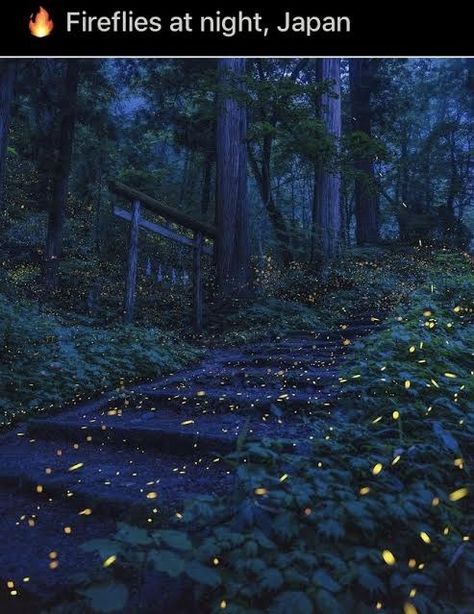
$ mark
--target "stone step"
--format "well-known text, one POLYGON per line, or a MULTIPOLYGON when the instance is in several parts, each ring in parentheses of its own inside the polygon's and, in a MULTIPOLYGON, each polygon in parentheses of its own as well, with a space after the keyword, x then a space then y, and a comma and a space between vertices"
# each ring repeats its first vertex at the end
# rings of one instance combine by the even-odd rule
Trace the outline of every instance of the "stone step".
POLYGON ((264 353, 269 353, 273 355, 288 354, 305 354, 309 353, 325 355, 339 350, 346 351, 355 343, 369 335, 374 330, 372 327, 359 333, 341 330, 331 333, 319 333, 315 335, 302 337, 298 334, 273 341, 263 341, 247 344, 240 347, 239 351, 211 351, 197 368, 206 367, 235 361, 243 357, 264 353))
POLYGON ((29 435, 46 440, 63 440, 71 442, 83 441, 88 438, 96 444, 108 444, 133 446, 142 449, 153 449, 162 454, 172 454, 176 456, 185 456, 202 450, 207 452, 211 451, 215 453, 228 453, 235 449, 235 439, 231 437, 189 433, 177 429, 157 428, 148 428, 144 426, 133 426, 123 425, 111 426, 106 429, 99 425, 90 425, 85 428, 82 422, 60 422, 53 420, 39 420, 30 422, 28 430, 29 435))
POLYGON ((68 502, 56 500, 50 501, 43 497, 0 488, 1 513, 0 518, 0 541, 3 545, 0 556, 0 611, 6 614, 35 614, 43 610, 43 602, 52 599, 59 600, 61 595, 65 593, 72 575, 91 569, 102 563, 96 554, 85 552, 80 546, 89 540, 107 538, 115 532, 116 523, 114 519, 94 514, 88 516, 78 515, 68 502), (50 569, 51 553, 57 553, 57 568, 50 569), (14 582, 14 589, 7 589, 7 582, 14 582), (11 595, 11 590, 16 591, 17 595, 11 595))
POLYGON ((246 350, 242 355, 252 357, 256 355, 267 354, 275 357, 283 355, 291 355, 296 359, 301 356, 312 356, 317 357, 320 353, 324 354, 328 353, 337 354, 345 352, 347 349, 343 342, 348 340, 342 339, 335 341, 321 341, 311 342, 307 344, 298 343, 293 345, 288 342, 281 344, 276 347, 269 344, 260 344, 246 350))
POLYGON ((242 355, 225 363, 225 366, 234 367, 265 367, 284 368, 300 367, 304 366, 309 368, 328 367, 338 364, 342 364, 346 351, 343 347, 337 350, 300 353, 296 355, 292 353, 272 354, 267 352, 251 355, 242 355))
MULTIPOLYGON (((342 322, 332 329, 320 330, 309 333, 303 330, 295 330, 285 334, 283 340, 300 339, 307 339, 336 340, 343 336, 350 338, 356 336, 365 336, 370 334, 380 327, 381 321, 373 320, 369 317, 352 322, 349 320, 346 322, 342 322)), ((279 339, 276 343, 281 342, 279 339)))
MULTIPOLYGON (((20 427, 0 436, 0 541, 13 545, 0 554, 0 582, 5 588, 12 580, 19 594, 15 597, 6 590, 0 591, 0 611, 25 614, 36 613, 48 598, 67 590, 70 575, 101 564, 96 555, 83 552, 79 546, 87 540, 113 535, 116 519, 143 522, 150 526, 162 526, 170 515, 181 511, 185 500, 197 494, 224 493, 233 487, 233 477, 218 455, 235 450, 239 439, 281 438, 296 441, 303 453, 313 440, 327 434, 328 420, 341 393, 336 383, 350 344, 344 345, 344 339, 354 340, 370 333, 376 324, 366 315, 357 324, 330 332, 294 334, 272 343, 251 344, 243 348, 210 351, 200 365, 150 384, 139 385, 124 391, 117 400, 114 393, 20 427), (50 569, 50 552, 57 552, 58 569, 50 569)), ((150 595, 156 593, 156 581, 148 579, 153 585, 150 595)), ((170 581, 161 579, 159 585, 168 585, 170 581)))
POLYGON ((230 478, 225 467, 209 453, 205 456, 198 452, 184 458, 168 454, 160 454, 127 446, 95 445, 93 441, 48 441, 42 438, 34 438, 13 433, 8 440, 3 439, 0 451, 0 485, 31 496, 40 504, 50 500, 68 503, 76 514, 85 509, 92 509, 93 514, 140 519, 162 519, 161 513, 181 509, 184 500, 194 494, 223 491, 228 488, 230 478), (156 500, 146 495, 157 492, 156 500))
MULTIPOLYGON (((54 418, 29 421, 27 436, 50 440, 65 440, 74 444, 117 445, 121 447, 126 445, 140 451, 152 449, 164 454, 184 456, 195 455, 199 453, 225 453, 235 450, 239 436, 244 432, 247 438, 260 439, 267 437, 280 438, 305 438, 307 433, 307 425, 300 415, 291 412, 288 416, 275 404, 268 413, 231 411, 224 415, 205 409, 182 408, 177 410, 159 408, 137 409, 132 406, 121 408, 111 405, 110 409, 90 411, 79 419, 75 414, 68 414, 54 418)), ((304 415, 309 414, 309 408, 304 415)))
MULTIPOLYGON (((175 376, 166 380, 161 388, 172 389, 179 393, 183 393, 189 387, 201 386, 203 390, 231 385, 245 388, 265 385, 271 388, 277 388, 295 386, 305 390, 318 389, 336 382, 338 373, 334 369, 326 368, 318 368, 301 366, 296 368, 268 367, 252 366, 247 367, 219 366, 214 365, 212 369, 196 371, 193 375, 186 377, 175 376)), ((157 390, 161 387, 157 386, 157 390)))
MULTIPOLYGON (((264 369, 269 369, 269 378, 278 377, 278 373, 283 370, 290 376, 297 378, 299 371, 305 383, 307 378, 306 371, 312 376, 319 377, 322 373, 330 371, 336 362, 344 361, 344 352, 325 352, 322 359, 319 351, 317 357, 312 353, 301 354, 297 356, 286 354, 280 356, 263 353, 258 355, 240 354, 229 359, 224 362, 209 362, 178 374, 171 375, 153 384, 154 389, 170 386, 177 386, 191 382, 198 382, 213 387, 220 386, 222 381, 231 382, 234 376, 240 381, 242 371, 247 371, 250 379, 254 376, 258 377, 264 373, 264 369)), ((148 389, 150 384, 135 387, 132 391, 141 392, 143 388, 148 389)))
POLYGON ((262 413, 270 411, 273 406, 277 406, 284 412, 301 412, 310 408, 332 402, 337 396, 338 391, 329 387, 309 392, 293 388, 268 389, 264 388, 250 388, 237 392, 234 388, 223 386, 219 388, 203 390, 200 386, 190 386, 180 393, 175 388, 161 388, 151 387, 146 390, 142 388, 139 403, 140 408, 174 408, 186 411, 199 411, 203 412, 216 411, 257 410, 262 413))

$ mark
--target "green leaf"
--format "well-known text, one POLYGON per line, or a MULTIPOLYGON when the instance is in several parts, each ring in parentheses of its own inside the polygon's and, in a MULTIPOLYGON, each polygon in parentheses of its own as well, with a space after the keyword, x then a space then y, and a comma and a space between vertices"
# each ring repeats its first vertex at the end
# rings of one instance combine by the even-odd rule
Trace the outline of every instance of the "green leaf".
POLYGON ((94 539, 96 540, 91 540, 81 545, 80 549, 86 552, 97 552, 101 558, 106 558, 112 555, 117 554, 120 550, 119 546, 116 541, 103 539, 94 539))
POLYGON ((81 595, 88 599, 91 607, 94 611, 104 613, 123 611, 126 606, 128 599, 128 588, 123 584, 114 582, 111 583, 94 586, 78 591, 81 595))
POLYGON ((321 569, 316 571, 313 575, 313 581, 314 583, 331 592, 338 592, 341 588, 340 584, 334 581, 330 575, 326 571, 321 569))
POLYGON ((156 536, 162 539, 169 547, 179 550, 186 551, 192 549, 192 544, 187 535, 183 532, 172 530, 162 530, 158 532, 157 531, 156 536))
POLYGON ((151 545, 153 541, 150 535, 146 530, 123 523, 119 523, 119 530, 117 533, 117 539, 122 541, 129 545, 136 546, 140 546, 151 545))
POLYGON ((344 538, 345 533, 344 529, 341 523, 336 521, 332 519, 328 519, 320 522, 318 526, 318 532, 328 538, 332 538, 336 540, 344 538))
POLYGON ((287 614, 291 612, 291 614, 313 614, 314 610, 312 602, 304 592, 300 591, 286 591, 278 596, 274 601, 269 610, 273 614, 287 614))
POLYGON ((401 587, 405 587, 409 582, 410 586, 412 582, 411 579, 404 578, 400 573, 396 572, 395 572, 391 575, 390 580, 390 588, 393 589, 397 589, 401 587))
POLYGON ((445 430, 440 422, 433 422, 433 431, 447 449, 453 452, 458 452, 459 448, 458 442, 456 440, 449 431, 445 430))
POLYGON ((342 609, 337 600, 331 593, 323 589, 317 591, 316 598, 319 610, 324 613, 329 612, 332 614, 344 614, 342 609))
POLYGON ((358 567, 358 574, 357 579, 359 584, 364 588, 371 594, 380 593, 386 593, 385 587, 381 580, 377 576, 372 573, 365 567, 358 567))
POLYGON ((299 530, 298 520, 296 516, 291 512, 282 512, 273 522, 273 529, 275 534, 287 539, 290 539, 298 534, 299 530))
POLYGON ((213 587, 217 586, 221 583, 221 579, 219 573, 213 569, 205 566, 200 563, 196 561, 191 561, 185 566, 184 571, 189 577, 198 583, 213 587))
POLYGON ((273 568, 268 568, 260 577, 260 584, 262 588, 272 591, 277 589, 281 587, 283 583, 283 577, 280 571, 273 568))
POLYGON ((171 577, 176 577, 183 573, 185 566, 185 561, 177 554, 171 551, 165 550, 152 550, 149 555, 149 559, 156 571, 165 573, 171 577))

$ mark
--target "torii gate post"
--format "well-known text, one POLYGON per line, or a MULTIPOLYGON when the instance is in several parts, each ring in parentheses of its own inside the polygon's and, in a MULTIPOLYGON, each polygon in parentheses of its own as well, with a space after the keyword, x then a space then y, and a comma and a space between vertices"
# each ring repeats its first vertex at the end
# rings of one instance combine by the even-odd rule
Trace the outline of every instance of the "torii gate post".
POLYGON ((139 226, 140 222, 141 206, 140 201, 134 200, 132 206, 132 212, 129 237, 128 258, 126 281, 124 313, 124 319, 125 323, 130 324, 133 320, 136 291, 136 285, 138 265, 139 226))
POLYGON ((127 270, 124 309, 124 322, 129 324, 133 321, 135 302, 138 265, 139 237, 140 228, 143 228, 161 236, 192 248, 193 252, 193 326, 196 333, 200 334, 203 329, 203 298, 202 255, 213 256, 213 248, 205 244, 204 236, 214 239, 218 236, 215 226, 196 220, 183 212, 164 205, 147 195, 117 182, 112 182, 110 191, 127 197, 132 204, 132 213, 114 206, 113 212, 115 216, 130 223, 127 270), (180 234, 172 229, 144 219, 141 214, 142 208, 147 208, 161 216, 194 231, 193 238, 180 234))

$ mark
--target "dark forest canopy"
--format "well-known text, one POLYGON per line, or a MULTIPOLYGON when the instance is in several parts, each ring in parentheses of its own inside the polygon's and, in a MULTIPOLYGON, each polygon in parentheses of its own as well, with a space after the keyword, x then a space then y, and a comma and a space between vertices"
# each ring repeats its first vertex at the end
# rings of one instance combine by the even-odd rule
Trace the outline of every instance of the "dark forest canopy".
POLYGON ((117 199, 107 189, 113 178, 210 224, 219 223, 218 266, 221 288, 228 286, 227 276, 233 279, 231 286, 247 287, 251 262, 256 266, 270 256, 277 263, 298 262, 317 270, 352 246, 398 241, 407 244, 469 247, 474 221, 473 197, 474 179, 472 158, 474 93, 472 60, 397 59, 250 59, 240 65, 222 60, 3 60, 1 67, 0 132, 0 172, 3 237, 11 246, 19 236, 32 251, 32 260, 41 264, 45 286, 54 289, 69 257, 80 254, 83 260, 108 262, 119 248, 109 208, 117 199))

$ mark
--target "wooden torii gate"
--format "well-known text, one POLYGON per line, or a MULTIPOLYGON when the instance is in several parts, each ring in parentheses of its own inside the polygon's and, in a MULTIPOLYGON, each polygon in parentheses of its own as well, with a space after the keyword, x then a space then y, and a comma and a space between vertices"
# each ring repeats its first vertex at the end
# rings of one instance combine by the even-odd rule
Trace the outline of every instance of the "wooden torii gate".
POLYGON ((217 230, 214 226, 195 219, 183 212, 163 204, 146 194, 115 181, 110 184, 111 192, 128 200, 131 205, 131 212, 117 206, 113 207, 113 214, 118 218, 130 223, 126 285, 124 308, 124 321, 130 324, 133 320, 135 303, 138 262, 139 234, 140 227, 168 239, 189 247, 193 249, 193 320, 194 330, 198 333, 202 332, 203 326, 203 288, 201 259, 203 255, 213 256, 213 247, 205 244, 205 238, 215 240, 217 236, 217 230), (183 235, 168 227, 150 221, 142 217, 142 209, 147 209, 165 219, 193 231, 193 238, 183 235))

